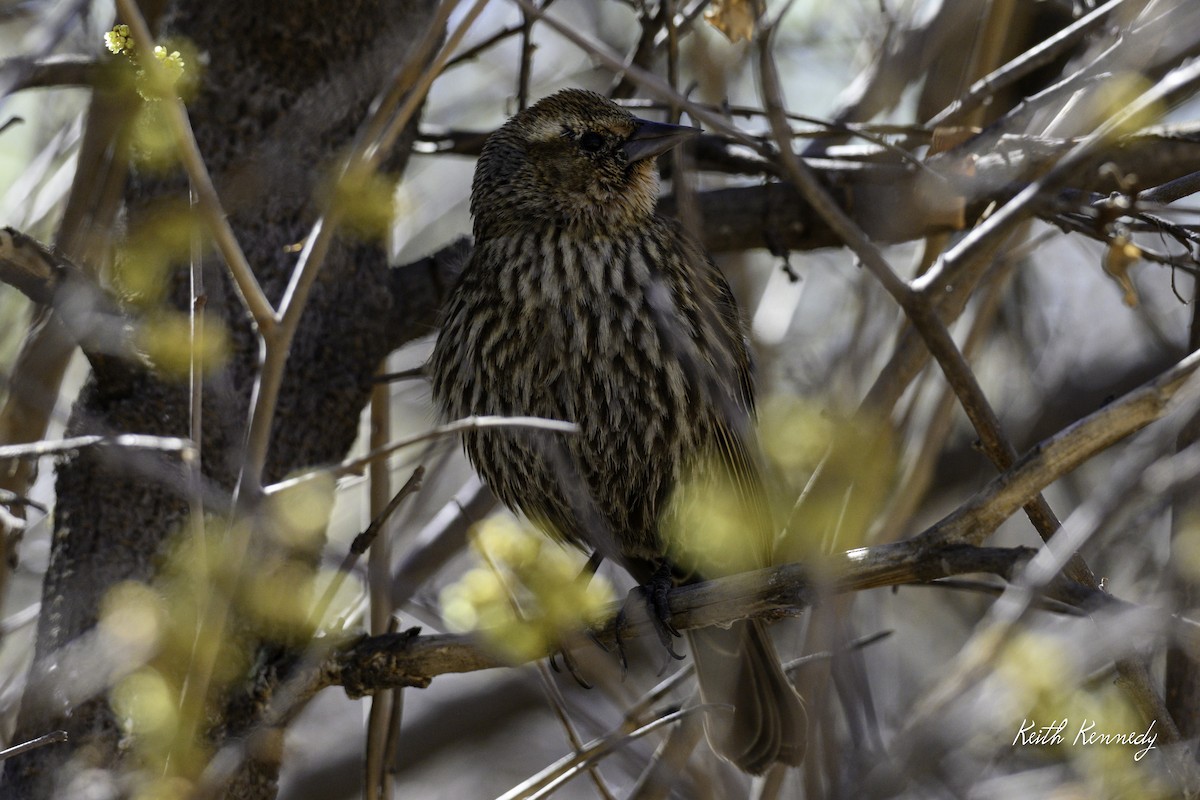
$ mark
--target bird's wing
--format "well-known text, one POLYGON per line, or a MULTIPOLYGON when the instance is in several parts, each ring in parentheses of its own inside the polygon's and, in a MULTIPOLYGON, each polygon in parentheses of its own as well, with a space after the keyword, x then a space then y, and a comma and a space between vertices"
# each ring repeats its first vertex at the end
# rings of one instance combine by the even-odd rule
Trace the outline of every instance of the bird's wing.
POLYGON ((729 284, 713 260, 688 236, 673 224, 672 229, 686 258, 686 272, 677 283, 678 304, 683 315, 691 320, 694 355, 689 359, 694 362, 696 387, 704 396, 701 406, 711 414, 712 442, 717 469, 713 479, 732 488, 738 498, 747 531, 745 540, 755 543, 753 564, 764 567, 769 563, 775 535, 775 529, 763 477, 766 472, 755 429, 754 363, 737 303, 729 284))

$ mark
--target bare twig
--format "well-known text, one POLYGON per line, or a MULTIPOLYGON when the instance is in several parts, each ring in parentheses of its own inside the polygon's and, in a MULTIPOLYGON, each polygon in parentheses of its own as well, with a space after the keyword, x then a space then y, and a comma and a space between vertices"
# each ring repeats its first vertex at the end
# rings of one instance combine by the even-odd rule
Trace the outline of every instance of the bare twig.
POLYGON ((360 457, 348 460, 334 466, 314 469, 270 486, 264 490, 266 494, 274 494, 319 476, 332 474, 335 478, 359 473, 368 465, 397 451, 428 441, 472 429, 500 427, 523 428, 570 434, 578 433, 578 427, 573 423, 534 417, 477 416, 460 419, 411 436, 400 439, 360 457))
POLYGON ((966 93, 929 120, 927 126, 934 127, 955 123, 964 115, 984 103, 998 92, 1065 52, 1106 20, 1109 15, 1128 0, 1110 0, 1105 4, 1097 8, 1070 25, 973 83, 966 93))
POLYGON ((468 528, 488 514, 498 504, 491 491, 476 477, 472 476, 453 498, 416 536, 392 572, 392 607, 399 608, 407 604, 423 584, 466 545, 468 528))
MULTIPOLYGON (((27 69, 20 71, 20 76, 12 88, 12 92, 30 89, 76 86, 94 86, 103 74, 102 64, 91 57, 65 54, 49 56, 28 65, 27 69)), ((0 63, 0 74, 8 71, 11 67, 8 62, 0 63)))
POLYGON ((69 741, 67 731, 58 730, 12 747, 0 751, 0 761, 10 758, 47 745, 69 741))
MULTIPOLYGON (((390 584, 391 540, 386 536, 377 541, 385 520, 390 519, 404 497, 416 490, 425 474, 424 466, 418 466, 401 490, 389 501, 391 482, 390 467, 384 460, 371 464, 369 471, 369 503, 372 522, 366 531, 355 539, 335 578, 314 613, 319 625, 340 584, 353 568, 358 556, 366 550, 370 550, 367 579, 369 603, 369 634, 376 635, 395 631, 396 623, 389 600, 390 584)), ((398 733, 389 729, 393 720, 399 725, 400 719, 393 711, 402 708, 403 688, 378 693, 371 700, 366 724, 363 791, 363 800, 382 800, 393 796, 388 765, 394 754, 386 746, 398 733)), ((371 393, 369 442, 372 449, 384 446, 390 437, 391 426, 390 391, 386 385, 376 385, 371 393)))
MULTIPOLYGON (((366 553, 388 520, 403 501, 420 489, 425 472, 424 467, 418 466, 403 486, 380 511, 365 530, 354 539, 336 574, 316 604, 310 617, 313 630, 318 629, 328 612, 330 606, 345 579, 353 570, 362 554, 366 553)), ((391 604, 385 604, 384 608, 389 608, 391 604)))
MULTIPOLYGON (((477 44, 457 54, 446 63, 446 70, 450 69, 474 58, 504 40, 522 32, 525 28, 525 22, 524 17, 521 23, 509 26, 498 31, 477 44)), ((547 9, 553 4, 554 0, 545 0, 541 6, 543 10, 547 9)))
POLYGON ((1158 186, 1141 192, 1137 198, 1139 202, 1168 204, 1182 198, 1190 196, 1200 191, 1200 170, 1180 177, 1158 186))
POLYGON ((0 505, 11 507, 15 507, 22 506, 34 509, 43 514, 48 513, 48 508, 43 504, 26 497, 4 489, 0 489, 0 505))
MULTIPOLYGON (((765 103, 787 172, 800 191, 900 306, 939 364, 981 440, 988 458, 1002 471, 1010 467, 1017 455, 1016 450, 1004 434, 997 416, 984 394, 967 362, 928 298, 921 296, 896 274, 878 249, 840 207, 836 205, 791 148, 790 135, 782 105, 782 90, 772 54, 772 31, 768 28, 761 37, 759 68, 765 103)), ((1048 540, 1059 527, 1058 521, 1044 499, 1038 495, 1025 509, 1042 538, 1048 540)), ((1072 577, 1086 584, 1091 580, 1090 569, 1079 559, 1072 563, 1072 577)))
POLYGON ((995 478, 948 516, 918 536, 915 540, 937 545, 953 542, 976 543, 984 541, 1003 521, 1043 488, 1118 441, 1165 415, 1170 408, 1173 399, 1200 366, 1200 352, 1192 354, 1156 378, 1038 444, 1014 464, 1011 469, 995 478))
POLYGON ((517 93, 517 110, 521 111, 527 108, 529 100, 529 87, 532 74, 534 45, 532 35, 534 20, 527 11, 522 10, 521 41, 521 55, 519 67, 517 93))
POLYGON ((1193 61, 1174 70, 1142 95, 1106 120, 1069 151, 1048 171, 1023 189, 951 248, 928 273, 914 281, 913 288, 936 302, 936 296, 944 291, 943 287, 961 281, 974 285, 975 275, 1016 224, 1029 215, 1032 204, 1052 187, 1063 184, 1091 155, 1131 122, 1168 106, 1168 100, 1195 86, 1200 80, 1200 61, 1193 61))
POLYGON ((41 603, 34 603, 19 611, 14 613, 0 621, 0 638, 4 638, 18 630, 36 622, 41 610, 41 603))
POLYGON ((664 715, 656 720, 633 731, 618 729, 605 736, 587 743, 579 752, 566 756, 503 795, 497 800, 538 800, 546 797, 582 771, 621 747, 641 737, 670 725, 686 717, 703 711, 705 707, 695 706, 664 715))
POLYGON ((52 441, 42 441, 25 444, 0 446, 0 459, 38 458, 72 452, 87 448, 100 447, 110 447, 155 450, 165 452, 178 452, 186 455, 194 454, 195 446, 189 439, 138 434, 121 434, 116 436, 87 435, 52 441))
POLYGON ((412 380, 420 380, 426 378, 424 367, 420 366, 405 370, 385 373, 376 376, 375 381, 378 383, 385 383, 412 380))

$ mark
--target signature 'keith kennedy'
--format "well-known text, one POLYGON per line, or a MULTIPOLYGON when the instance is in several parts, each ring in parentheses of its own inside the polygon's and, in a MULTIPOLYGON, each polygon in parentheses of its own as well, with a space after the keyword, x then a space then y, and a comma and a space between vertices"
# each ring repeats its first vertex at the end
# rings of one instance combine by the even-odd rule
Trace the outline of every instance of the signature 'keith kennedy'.
POLYGON ((1068 744, 1072 746, 1088 746, 1100 744, 1115 744, 1140 747, 1133 755, 1134 761, 1140 761, 1155 745, 1157 735, 1153 719, 1145 731, 1107 732, 1098 729, 1097 720, 1085 718, 1077 727, 1071 727, 1069 717, 1039 726, 1035 720, 1024 719, 1013 741, 1013 746, 1039 745, 1047 746, 1068 744))

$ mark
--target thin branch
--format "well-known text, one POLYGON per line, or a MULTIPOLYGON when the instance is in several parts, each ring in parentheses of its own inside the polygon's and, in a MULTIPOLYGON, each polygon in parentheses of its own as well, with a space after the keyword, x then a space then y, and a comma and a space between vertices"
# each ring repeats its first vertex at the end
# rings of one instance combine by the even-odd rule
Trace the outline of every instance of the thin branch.
MULTIPOLYGON (((445 69, 448 70, 474 58, 504 40, 522 32, 526 26, 524 20, 520 23, 509 26, 488 37, 481 42, 457 54, 447 62, 445 69)), ((553 4, 554 0, 546 0, 542 5, 543 10, 547 9, 553 4)))
MULTIPOLYGON (((639 10, 639 20, 640 33, 637 42, 633 47, 626 60, 626 67, 620 70, 614 70, 614 82, 609 95, 614 99, 619 100, 633 96, 638 84, 624 75, 625 71, 630 68, 639 69, 649 74, 649 69, 658 48, 656 41, 657 35, 662 29, 663 21, 669 12, 665 1, 658 4, 657 13, 651 13, 650 9, 643 4, 639 10)), ((674 84, 667 82, 674 89, 674 84)))
POLYGON ((314 607, 310 617, 310 627, 315 630, 319 628, 345 579, 353 570, 360 557, 368 551, 385 524, 403 501, 420 489, 425 472, 424 466, 418 466, 406 482, 372 521, 364 531, 356 536, 335 575, 314 607))
POLYGON ((620 728, 600 738, 591 741, 578 752, 564 757, 503 795, 497 800, 538 800, 548 796, 560 786, 614 751, 641 737, 670 725, 692 714, 703 712, 704 706, 695 706, 666 714, 632 732, 620 728))
MULTIPOLYGON (((195 457, 189 460, 187 465, 189 516, 188 525, 199 563, 199 582, 208 580, 208 558, 203 491, 204 373, 200 347, 205 335, 205 310, 208 298, 205 290, 202 243, 198 232, 193 228, 190 234, 189 285, 188 317, 189 321, 188 424, 189 437, 196 445, 195 457)), ((196 191, 189 189, 189 203, 193 210, 197 204, 196 191)))
POLYGON ((427 378, 423 365, 409 369, 384 373, 377 375, 374 379, 376 383, 386 383, 413 380, 422 380, 427 378))
POLYGON ((994 95, 1040 67, 1049 63, 1072 47, 1094 29, 1103 23, 1111 13, 1128 0, 1111 0, 977 81, 968 90, 964 95, 930 119, 927 124, 930 128, 952 124, 972 110, 983 104, 994 95))
POLYGON ((13 633, 36 622, 41 612, 41 602, 31 604, 25 608, 12 614, 0 621, 0 639, 6 638, 13 633))
POLYGON ((532 35, 534 20, 526 11, 522 11, 521 42, 521 54, 519 66, 517 93, 517 110, 522 111, 528 106, 529 98, 529 87, 532 75, 534 46, 532 35))
MULTIPOLYGON (((64 54, 50 56, 32 63, 21 73, 12 88, 13 92, 31 89, 74 87, 93 87, 99 84, 104 72, 104 65, 92 57, 80 55, 69 55, 64 54)), ((10 62, 0 63, 0 75, 12 68, 10 62)))
POLYGON ((60 743, 68 741, 68 733, 63 730, 58 730, 18 745, 0 751, 0 761, 8 759, 50 744, 60 743))
POLYGON ((53 305, 56 294, 61 284, 63 274, 68 271, 82 272, 68 260, 43 246, 32 238, 11 227, 0 228, 0 281, 15 288, 36 304, 53 305))
POLYGON ((1036 445, 1007 471, 995 478, 953 512, 913 539, 931 546, 940 546, 951 542, 978 543, 985 541, 1000 524, 1038 492, 1107 448, 1165 415, 1171 408, 1173 399, 1200 366, 1200 351, 1190 355, 1162 374, 1036 445))
MULTIPOLYGON (((378 635, 397 630, 397 622, 389 602, 391 550, 391 537, 378 538, 378 534, 406 496, 416 491, 425 473, 424 466, 418 466, 400 491, 391 497, 391 472, 388 463, 381 461, 372 464, 369 470, 369 505, 372 521, 366 530, 352 542, 347 555, 314 613, 317 629, 336 592, 363 552, 370 551, 367 573, 369 608, 368 633, 378 635)), ((389 765, 395 754, 386 745, 398 733, 389 729, 392 720, 399 724, 401 718, 392 713, 403 708, 403 689, 380 692, 371 699, 365 730, 365 756, 363 760, 363 800, 381 800, 392 797, 389 765)), ((369 447, 376 448, 385 444, 391 436, 391 399, 389 387, 378 383, 371 391, 369 447)))
POLYGON ((464 418, 436 427, 424 432, 400 439, 360 457, 344 461, 336 465, 311 470, 265 488, 264 494, 275 494, 322 475, 338 477, 361 473, 363 469, 375 461, 384 458, 401 449, 468 430, 501 427, 522 428, 569 434, 579 433, 579 427, 574 423, 533 417, 515 416, 474 416, 464 418))
MULTIPOLYGON (((936 589, 949 589, 958 591, 978 593, 997 598, 1003 594, 1005 587, 997 583, 978 580, 958 579, 945 578, 933 581, 926 584, 914 584, 914 586, 921 586, 936 589)), ((1060 614, 1079 617, 1087 617, 1087 612, 1079 608, 1055 599, 1044 597, 1036 597, 1033 603, 1034 608, 1060 614)))
POLYGON ((187 457, 195 452, 195 446, 190 440, 183 438, 158 436, 139 434, 122 434, 114 436, 87 435, 52 441, 42 441, 25 444, 0 446, 0 459, 39 458, 51 455, 75 452, 82 449, 97 447, 110 447, 151 450, 183 453, 187 457))
POLYGON ((1153 188, 1142 191, 1137 197, 1138 203, 1160 203, 1165 205, 1200 192, 1200 171, 1195 171, 1153 188))
MULTIPOLYGON (((216 190, 195 138, 186 109, 178 96, 172 94, 156 100, 166 112, 165 116, 174 138, 181 163, 190 180, 203 216, 208 225, 215 244, 226 263, 242 301, 254 319, 261 333, 268 335, 276 326, 274 311, 237 240, 216 190)), ((145 57, 151 52, 154 39, 135 0, 116 0, 122 20, 130 26, 137 48, 139 66, 149 74, 160 78, 165 69, 154 57, 145 57)))
POLYGON ((12 507, 21 506, 31 508, 43 514, 48 513, 48 508, 43 504, 25 496, 10 491, 5 489, 0 489, 0 505, 12 507))
POLYGON ((402 558, 393 569, 391 580, 391 607, 402 608, 432 576, 465 547, 469 527, 485 517, 497 504, 494 494, 473 474, 451 500, 437 513, 413 539, 402 558))
MULTIPOLYGON (((309 233, 281 301, 277 328, 263 334, 266 346, 264 362, 255 387, 255 399, 247 436, 246 454, 239 482, 239 494, 257 495, 260 490, 278 398, 290 345, 298 326, 311 288, 323 264, 340 219, 341 210, 335 204, 322 212, 309 233)), ((352 180, 374 170, 420 106, 433 81, 442 71, 448 58, 488 1, 477 0, 430 64, 426 65, 424 59, 442 29, 436 22, 405 67, 398 72, 387 93, 376 106, 356 140, 338 181, 352 180), (425 67, 413 77, 419 66, 425 67)), ((439 9, 439 15, 447 16, 459 0, 447 0, 439 9)))
POLYGON ((1106 120, 1069 151, 1047 172, 1027 186, 945 253, 932 270, 914 281, 913 289, 933 299, 944 292, 942 287, 958 281, 974 284, 974 275, 988 258, 1019 222, 1028 217, 1031 207, 1039 197, 1047 195, 1050 188, 1066 183, 1070 176, 1110 140, 1134 121, 1168 107, 1170 100, 1195 86, 1200 80, 1200 61, 1193 61, 1174 70, 1147 91, 1106 120))

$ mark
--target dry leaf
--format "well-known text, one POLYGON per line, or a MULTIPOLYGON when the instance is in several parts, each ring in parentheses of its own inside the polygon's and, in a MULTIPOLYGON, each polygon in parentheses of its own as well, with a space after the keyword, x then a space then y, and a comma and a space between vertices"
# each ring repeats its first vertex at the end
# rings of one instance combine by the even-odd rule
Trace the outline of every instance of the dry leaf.
POLYGON ((1115 279, 1122 289, 1123 293, 1123 301, 1128 307, 1133 308, 1139 304, 1139 298, 1135 287, 1129 273, 1130 268, 1141 258, 1141 250, 1124 236, 1117 236, 1112 239, 1103 259, 1103 266, 1106 272, 1115 279))
POLYGON ((704 14, 705 20, 734 43, 744 39, 748 41, 753 39, 757 20, 761 12, 760 0, 713 0, 710 7, 704 14))

